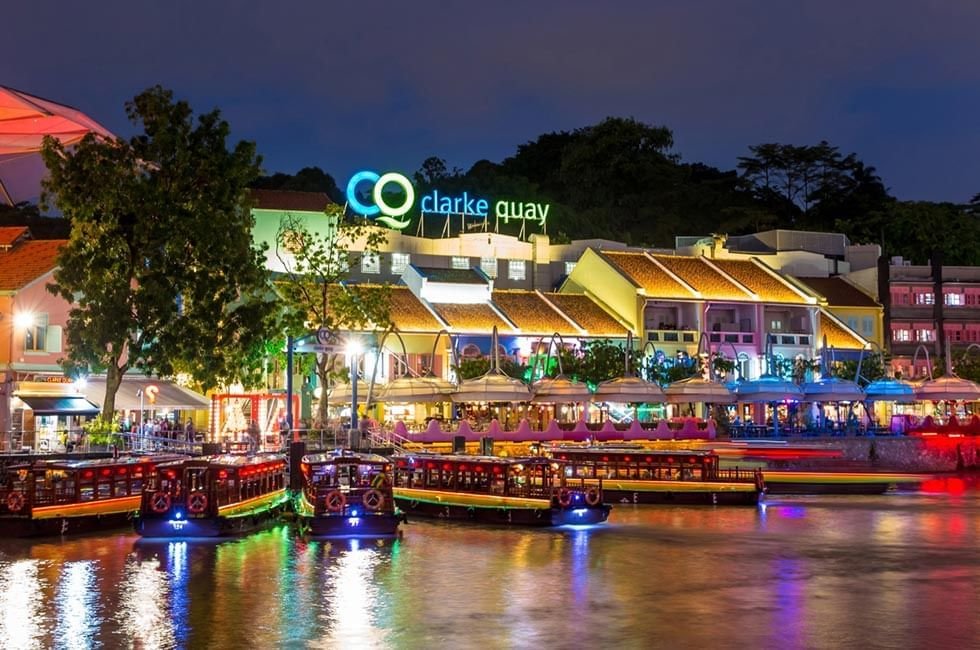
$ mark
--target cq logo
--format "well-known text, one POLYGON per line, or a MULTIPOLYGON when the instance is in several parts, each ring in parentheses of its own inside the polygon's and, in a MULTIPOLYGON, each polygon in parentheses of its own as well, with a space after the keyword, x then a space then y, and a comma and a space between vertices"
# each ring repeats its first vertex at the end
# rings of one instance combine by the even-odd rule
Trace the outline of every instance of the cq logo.
POLYGON ((361 171, 354 175, 349 181, 346 194, 348 204, 354 212, 385 224, 392 228, 399 229, 405 228, 409 223, 408 219, 401 220, 397 219, 410 211, 414 204, 415 198, 415 191, 408 178, 399 173, 391 172, 380 175, 372 171, 361 171), (401 205, 395 206, 389 205, 384 196, 384 191, 387 186, 392 184, 399 186, 404 193, 404 199, 401 205), (373 204, 367 205, 358 197, 357 190, 360 184, 372 184, 371 196, 373 204))

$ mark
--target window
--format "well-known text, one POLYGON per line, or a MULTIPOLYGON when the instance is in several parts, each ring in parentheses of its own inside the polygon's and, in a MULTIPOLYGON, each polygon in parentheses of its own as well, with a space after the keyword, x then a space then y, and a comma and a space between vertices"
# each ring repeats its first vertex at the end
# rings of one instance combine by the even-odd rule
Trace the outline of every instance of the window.
POLYGON ((908 329, 894 329, 892 337, 893 341, 900 342, 907 342, 911 341, 911 331, 908 329))
POLYGON ((566 261, 564 265, 565 269, 565 274, 566 276, 571 274, 574 269, 576 265, 576 262, 570 262, 566 261))
POLYGON ((48 319, 47 314, 34 314, 30 323, 25 327, 24 342, 24 349, 27 351, 45 351, 48 326, 48 319))
POLYGON ((782 331, 782 320, 771 320, 770 325, 770 331, 782 331))
POLYGON ((930 305, 934 304, 934 294, 930 292, 931 293, 915 293, 915 304, 920 305, 930 305))
POLYGON ((392 274, 401 275, 410 263, 410 254, 404 253, 393 253, 391 264, 392 274))
POLYGON ((933 330, 929 329, 918 329, 915 331, 916 337, 916 341, 921 342, 930 342, 935 341, 935 334, 933 330))
POLYGON ((361 259, 361 272, 367 274, 380 274, 381 270, 380 259, 379 255, 375 254, 364 254, 361 259))
POLYGON ((873 335, 874 328, 873 327, 874 323, 872 317, 863 317, 862 320, 861 331, 863 335, 873 335))
POLYGON ((857 331, 858 327, 858 321, 856 317, 849 317, 847 321, 848 328, 853 331, 857 331))
POLYGON ((508 279, 522 281, 526 279, 526 264, 525 260, 510 260, 508 263, 508 279))
POLYGON ((961 306, 965 304, 964 295, 960 293, 944 293, 944 301, 945 305, 952 306, 961 306))
POLYGON ((457 257, 452 257, 451 266, 452 269, 465 270, 470 268, 470 262, 468 257, 457 257))
POLYGON ((482 257, 480 263, 480 268, 485 274, 491 278, 497 278, 497 259, 492 257, 482 257))

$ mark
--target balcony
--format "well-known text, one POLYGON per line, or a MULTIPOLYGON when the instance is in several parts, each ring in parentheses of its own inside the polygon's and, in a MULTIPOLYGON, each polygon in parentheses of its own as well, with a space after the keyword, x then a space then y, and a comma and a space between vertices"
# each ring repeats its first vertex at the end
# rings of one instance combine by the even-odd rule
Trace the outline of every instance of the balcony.
POLYGON ((698 341, 697 332, 693 330, 646 330, 646 341, 657 343, 669 343, 696 344, 698 341))
POLYGON ((808 347, 812 344, 813 337, 812 333, 796 332, 789 332, 779 331, 777 332, 769 332, 768 335, 773 345, 780 345, 808 347))
POLYGON ((710 331, 708 335, 710 343, 721 343, 744 344, 751 345, 755 343, 755 332, 729 331, 710 331))

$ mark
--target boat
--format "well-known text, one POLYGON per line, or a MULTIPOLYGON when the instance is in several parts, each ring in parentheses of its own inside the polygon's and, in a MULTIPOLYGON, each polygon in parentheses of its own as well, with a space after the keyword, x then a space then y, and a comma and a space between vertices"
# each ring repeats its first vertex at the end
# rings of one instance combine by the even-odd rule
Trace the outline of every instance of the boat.
POLYGON ((135 522, 135 529, 142 537, 216 537, 245 534, 277 522, 288 502, 286 483, 286 458, 281 454, 259 454, 255 455, 226 455, 202 457, 158 464, 154 481, 143 490, 139 515, 135 522))
POLYGON ((55 459, 18 463, 7 466, 0 488, 0 537, 24 537, 74 534, 130 526, 139 509, 143 491, 153 480, 156 465, 162 462, 172 462, 183 457, 172 455, 150 455, 85 460, 55 459))
POLYGON ((302 458, 300 466, 303 480, 303 489, 293 497, 293 507, 300 530, 314 537, 384 537, 396 535, 403 516, 395 507, 392 491, 392 462, 379 455, 346 451, 333 452, 307 455, 302 458))
POLYGON ((856 471, 848 466, 836 468, 826 468, 820 471, 808 470, 765 470, 765 474, 769 493, 775 495, 789 495, 828 494, 841 495, 858 494, 862 495, 883 494, 894 488, 915 486, 930 479, 931 475, 884 471, 856 471))
POLYGON ((719 456, 713 452, 685 450, 659 451, 638 448, 602 447, 559 447, 548 450, 551 457, 564 462, 569 476, 584 480, 588 486, 601 484, 609 502, 644 504, 661 504, 756 505, 767 487, 761 470, 723 469, 719 467, 719 456))
POLYGON ((395 456, 393 493, 396 505, 410 517, 417 516, 500 524, 543 526, 601 523, 608 518, 610 506, 603 503, 603 483, 588 484, 580 479, 567 477, 563 462, 542 457, 512 458, 481 456, 426 454, 395 456))

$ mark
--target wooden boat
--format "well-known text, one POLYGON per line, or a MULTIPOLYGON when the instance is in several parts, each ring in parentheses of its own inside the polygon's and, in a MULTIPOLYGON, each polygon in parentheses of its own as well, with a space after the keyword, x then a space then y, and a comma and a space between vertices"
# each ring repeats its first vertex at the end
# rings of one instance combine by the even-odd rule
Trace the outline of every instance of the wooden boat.
POLYGON ((345 451, 305 455, 300 466, 303 478, 303 490, 293 498, 293 504, 301 530, 313 536, 324 537, 382 537, 396 535, 403 515, 396 510, 392 492, 392 462, 378 455, 345 451))
POLYGON ((883 471, 856 471, 852 468, 843 467, 838 469, 806 470, 778 470, 766 469, 765 473, 769 494, 780 495, 834 494, 840 495, 855 494, 883 494, 891 489, 901 486, 915 486, 930 479, 930 475, 883 471))
POLYGON ((161 462, 172 462, 182 457, 172 455, 139 456, 86 460, 40 460, 8 466, 0 490, 0 536, 21 537, 80 533, 129 526, 139 510, 142 493, 154 480, 156 465, 161 462))
POLYGON ((645 504, 670 503, 674 504, 751 505, 757 504, 766 487, 761 470, 719 469, 719 456, 713 452, 684 450, 658 451, 635 448, 602 447, 598 448, 574 447, 560 447, 549 450, 551 457, 567 463, 568 476, 584 480, 587 485, 598 485, 600 480, 604 491, 610 502, 645 504))
POLYGON ((135 523, 136 532, 145 537, 214 537, 249 533, 278 521, 288 501, 286 485, 286 458, 280 454, 261 454, 252 456, 228 455, 197 458, 157 465, 155 480, 143 491, 139 516, 135 523))
POLYGON ((610 509, 603 501, 603 486, 601 481, 589 485, 581 479, 567 477, 563 462, 545 458, 505 458, 485 456, 420 454, 394 457, 394 501, 409 517, 418 516, 474 521, 489 523, 545 526, 600 523, 607 519, 610 509))

